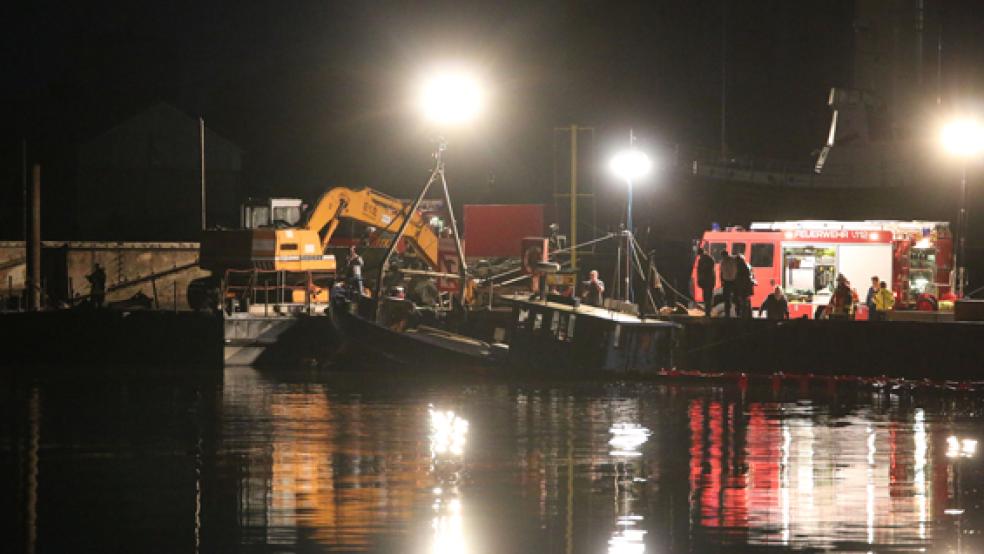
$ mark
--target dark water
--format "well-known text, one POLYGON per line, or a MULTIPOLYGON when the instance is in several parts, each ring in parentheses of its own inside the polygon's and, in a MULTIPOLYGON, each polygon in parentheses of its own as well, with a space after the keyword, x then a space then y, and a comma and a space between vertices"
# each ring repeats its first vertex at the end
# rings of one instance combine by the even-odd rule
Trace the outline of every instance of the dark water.
POLYGON ((513 382, 476 378, 418 377, 397 373, 264 372, 231 368, 223 372, 160 374, 71 371, 3 378, 4 421, 0 425, 0 492, 12 508, 5 520, 5 552, 252 552, 339 551, 460 553, 535 552, 640 553, 787 550, 984 552, 981 454, 974 441, 984 439, 984 403, 976 392, 928 388, 900 389, 802 383, 737 385, 706 382, 513 382))

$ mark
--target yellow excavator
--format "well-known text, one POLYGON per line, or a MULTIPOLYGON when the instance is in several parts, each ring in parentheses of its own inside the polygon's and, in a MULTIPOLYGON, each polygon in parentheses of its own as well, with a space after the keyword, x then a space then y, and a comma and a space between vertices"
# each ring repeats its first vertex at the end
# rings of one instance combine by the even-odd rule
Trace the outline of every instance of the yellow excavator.
MULTIPOLYGON (((237 287, 238 295, 255 296, 255 290, 264 290, 268 300, 270 288, 276 288, 281 295, 285 289, 293 292, 289 301, 296 301, 298 289, 302 297, 314 295, 314 301, 326 301, 328 288, 339 267, 334 255, 328 253, 329 242, 343 219, 357 221, 377 229, 377 235, 396 234, 410 208, 404 202, 369 188, 355 189, 336 187, 324 193, 304 220, 303 203, 297 199, 273 199, 262 202, 248 202, 242 206, 241 229, 205 230, 200 247, 200 268, 212 271, 212 276, 196 280, 189 285, 188 302, 196 309, 217 309, 229 294, 229 282, 233 275, 240 275, 246 283, 237 287)), ((439 237, 418 210, 413 213, 403 235, 405 242, 418 258, 431 268, 438 271, 439 237)))

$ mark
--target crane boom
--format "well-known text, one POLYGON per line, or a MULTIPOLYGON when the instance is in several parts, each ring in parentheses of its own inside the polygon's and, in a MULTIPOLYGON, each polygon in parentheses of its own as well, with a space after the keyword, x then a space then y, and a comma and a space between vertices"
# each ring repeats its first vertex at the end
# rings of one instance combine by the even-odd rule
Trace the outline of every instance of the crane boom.
MULTIPOLYGON (((325 251, 333 235, 342 219, 352 219, 392 234, 397 232, 409 208, 404 202, 369 188, 355 189, 336 187, 324 193, 318 201, 304 226, 305 229, 318 233, 321 238, 321 251, 325 251)), ((412 214, 404 236, 411 247, 432 268, 438 269, 439 238, 418 210, 412 214)))

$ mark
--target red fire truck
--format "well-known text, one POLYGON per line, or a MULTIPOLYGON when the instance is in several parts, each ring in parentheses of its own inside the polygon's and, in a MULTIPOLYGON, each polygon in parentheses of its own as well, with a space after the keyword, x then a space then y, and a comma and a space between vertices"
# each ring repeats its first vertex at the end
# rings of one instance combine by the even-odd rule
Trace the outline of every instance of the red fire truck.
MULTIPOLYGON (((748 230, 738 227, 704 232, 701 243, 715 260, 715 271, 718 275, 716 293, 721 292, 718 265, 724 251, 742 253, 750 264, 756 283, 752 304, 757 309, 777 284, 782 287, 790 302, 790 317, 813 316, 816 306, 828 304, 838 274, 843 274, 857 291, 862 305, 873 275, 888 282, 896 297, 896 309, 939 310, 940 301, 953 300, 953 243, 948 223, 927 221, 806 221, 754 222, 748 230)), ((695 289, 695 300, 703 303, 702 290, 695 289)), ((693 282, 696 283, 696 263, 693 269, 693 282)), ((867 317, 863 307, 858 318, 867 317)))

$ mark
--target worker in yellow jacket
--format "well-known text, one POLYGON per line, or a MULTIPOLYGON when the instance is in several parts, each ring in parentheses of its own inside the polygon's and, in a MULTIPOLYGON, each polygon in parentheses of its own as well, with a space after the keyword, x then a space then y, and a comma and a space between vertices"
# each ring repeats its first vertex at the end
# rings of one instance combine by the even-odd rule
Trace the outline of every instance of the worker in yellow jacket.
POLYGON ((873 299, 875 307, 875 311, 871 313, 871 320, 882 321, 887 320, 887 312, 893 308, 895 301, 893 293, 889 290, 885 281, 881 281, 878 291, 874 294, 873 299))

